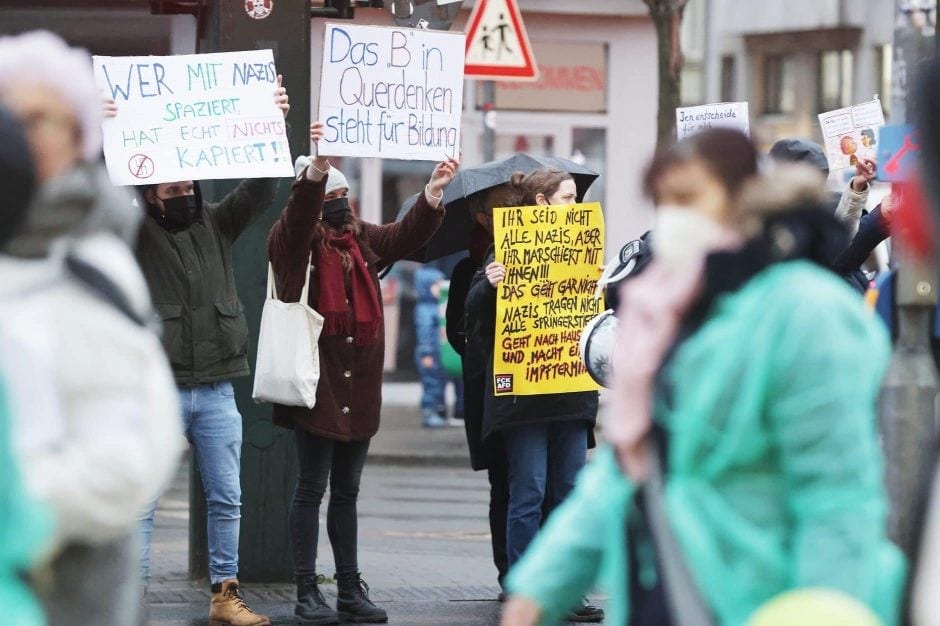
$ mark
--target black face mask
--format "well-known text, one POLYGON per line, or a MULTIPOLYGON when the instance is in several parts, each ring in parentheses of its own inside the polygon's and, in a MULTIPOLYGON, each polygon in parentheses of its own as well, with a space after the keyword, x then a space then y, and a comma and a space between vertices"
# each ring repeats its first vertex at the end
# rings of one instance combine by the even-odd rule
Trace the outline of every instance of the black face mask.
POLYGON ((169 230, 178 230, 185 229, 195 221, 197 208, 195 195, 185 195, 166 199, 162 199, 164 209, 162 213, 162 224, 169 230))
POLYGON ((339 229, 351 220, 352 214, 347 197, 343 197, 325 201, 322 210, 322 219, 331 227, 335 229, 339 229))

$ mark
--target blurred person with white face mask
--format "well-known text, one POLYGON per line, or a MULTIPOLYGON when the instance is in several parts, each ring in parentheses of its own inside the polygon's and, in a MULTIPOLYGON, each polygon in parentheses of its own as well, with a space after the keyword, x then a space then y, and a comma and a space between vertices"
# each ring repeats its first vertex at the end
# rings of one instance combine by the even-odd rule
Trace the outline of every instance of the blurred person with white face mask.
POLYGON ((705 623, 726 626, 745 624, 769 600, 793 590, 823 587, 864 611, 873 610, 887 626, 895 625, 904 569, 903 557, 887 538, 883 467, 875 426, 875 399, 891 352, 884 331, 847 284, 829 268, 828 258, 844 246, 848 235, 828 209, 822 177, 807 166, 781 166, 767 176, 757 176, 757 152, 748 138, 734 130, 710 129, 658 152, 647 172, 644 186, 657 207, 652 238, 653 260, 643 274, 622 284, 608 418, 602 423, 607 442, 581 474, 574 491, 560 507, 507 578, 510 599, 504 611, 503 626, 550 624, 596 582, 611 595, 607 614, 612 624, 633 626, 705 623))

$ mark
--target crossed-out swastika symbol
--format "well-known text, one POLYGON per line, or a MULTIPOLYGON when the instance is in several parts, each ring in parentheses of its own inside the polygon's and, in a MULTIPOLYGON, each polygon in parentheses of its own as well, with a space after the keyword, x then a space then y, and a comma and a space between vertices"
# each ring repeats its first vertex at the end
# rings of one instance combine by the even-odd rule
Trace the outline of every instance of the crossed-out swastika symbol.
POLYGON ((148 156, 141 154, 135 154, 128 160, 128 168, 130 172, 135 178, 144 179, 151 177, 155 170, 153 160, 148 156))

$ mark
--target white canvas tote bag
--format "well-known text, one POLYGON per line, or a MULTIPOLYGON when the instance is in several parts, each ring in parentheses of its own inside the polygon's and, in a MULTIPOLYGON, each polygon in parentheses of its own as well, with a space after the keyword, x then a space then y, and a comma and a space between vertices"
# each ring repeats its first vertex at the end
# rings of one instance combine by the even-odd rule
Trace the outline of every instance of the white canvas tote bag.
POLYGON ((270 402, 290 406, 314 407, 320 374, 318 343, 324 320, 320 314, 308 305, 309 281, 309 258, 306 277, 299 302, 285 302, 278 300, 272 264, 268 264, 267 294, 261 318, 253 393, 253 399, 257 402, 270 402))

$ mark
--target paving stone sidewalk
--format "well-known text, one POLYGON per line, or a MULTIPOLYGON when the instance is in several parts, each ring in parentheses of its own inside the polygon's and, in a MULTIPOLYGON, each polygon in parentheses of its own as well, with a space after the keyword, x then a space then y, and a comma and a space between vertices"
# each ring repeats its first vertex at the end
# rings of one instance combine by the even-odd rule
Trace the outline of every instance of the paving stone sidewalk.
MULTIPOLYGON (((491 626, 499 623, 498 585, 491 557, 487 517, 488 484, 484 473, 470 471, 463 428, 432 430, 421 428, 417 401, 420 390, 417 384, 399 383, 385 386, 382 428, 373 440, 362 481, 359 510, 359 562, 373 599, 388 611, 391 624, 491 626)), ((208 625, 209 584, 188 580, 188 466, 183 466, 159 505, 155 520, 153 551, 153 576, 147 596, 148 612, 146 623, 155 626, 208 625)), ((271 616, 273 624, 293 624, 294 585, 290 584, 247 584, 244 592, 253 609, 271 616)), ((325 523, 326 500, 322 509, 318 570, 329 576, 334 572, 325 523)), ((328 584, 323 589, 328 601, 335 602, 335 586, 328 584)))

